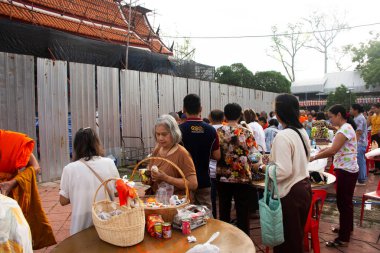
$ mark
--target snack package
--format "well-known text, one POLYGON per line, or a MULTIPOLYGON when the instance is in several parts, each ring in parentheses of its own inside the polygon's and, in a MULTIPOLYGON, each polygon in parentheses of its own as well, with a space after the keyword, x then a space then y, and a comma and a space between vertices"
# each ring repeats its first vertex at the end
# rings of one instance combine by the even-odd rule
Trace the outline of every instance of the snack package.
POLYGON ((179 209, 177 214, 174 218, 173 223, 173 227, 177 229, 182 229, 182 220, 186 219, 190 220, 190 226, 191 230, 203 225, 206 224, 207 220, 211 217, 212 217, 212 213, 211 212, 207 207, 199 205, 187 205, 187 206, 181 209, 179 209))
POLYGON ((147 232, 153 237, 155 236, 154 225, 157 223, 164 223, 164 220, 163 220, 161 215, 153 214, 151 214, 147 216, 146 224, 147 232))

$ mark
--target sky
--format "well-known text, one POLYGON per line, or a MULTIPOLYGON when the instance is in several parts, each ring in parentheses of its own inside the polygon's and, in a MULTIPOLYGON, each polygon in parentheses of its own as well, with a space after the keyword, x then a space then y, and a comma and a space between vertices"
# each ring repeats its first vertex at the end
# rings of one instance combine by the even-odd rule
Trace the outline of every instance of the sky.
MULTIPOLYGON (((155 30, 160 25, 160 35, 165 44, 170 47, 173 40, 182 44, 184 39, 169 38, 164 36, 226 36, 259 35, 271 34, 271 28, 275 25, 279 27, 279 31, 284 31, 288 23, 294 23, 309 17, 315 11, 337 16, 350 26, 376 23, 380 23, 380 17, 379 13, 380 5, 380 0, 288 0, 269 0, 263 1, 241 0, 228 1, 224 0, 139 0, 131 2, 152 10, 148 17, 155 30)), ((271 38, 216 39, 204 39, 190 38, 191 46, 196 49, 194 60, 200 63, 218 67, 235 63, 243 63, 251 72, 275 70, 286 75, 281 63, 270 57, 271 38)), ((299 81, 318 78, 322 78, 324 74, 324 65, 323 54, 311 49, 302 49, 296 57, 296 80, 299 81)), ((380 25, 352 29, 339 33, 330 49, 332 53, 333 48, 340 49, 345 45, 350 44, 357 45, 361 42, 366 42, 371 38, 370 31, 380 32, 380 25)), ((355 65, 351 62, 350 57, 346 56, 341 61, 342 65, 350 70, 354 69, 355 65)), ((338 71, 332 58, 328 63, 328 72, 334 72, 338 71)))

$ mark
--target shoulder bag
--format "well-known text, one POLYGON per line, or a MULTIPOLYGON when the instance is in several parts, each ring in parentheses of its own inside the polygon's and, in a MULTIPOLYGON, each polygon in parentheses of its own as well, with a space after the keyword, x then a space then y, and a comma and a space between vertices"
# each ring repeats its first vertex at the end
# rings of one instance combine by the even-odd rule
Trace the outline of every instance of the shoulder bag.
POLYGON ((278 193, 276 174, 276 164, 270 164, 267 168, 265 174, 265 185, 263 198, 259 200, 259 208, 260 220, 262 239, 263 244, 267 246, 273 247, 281 244, 284 242, 283 221, 282 208, 280 199, 278 193), (269 190, 269 168, 274 166, 273 171, 273 182, 269 190), (276 196, 276 198, 273 197, 276 196))

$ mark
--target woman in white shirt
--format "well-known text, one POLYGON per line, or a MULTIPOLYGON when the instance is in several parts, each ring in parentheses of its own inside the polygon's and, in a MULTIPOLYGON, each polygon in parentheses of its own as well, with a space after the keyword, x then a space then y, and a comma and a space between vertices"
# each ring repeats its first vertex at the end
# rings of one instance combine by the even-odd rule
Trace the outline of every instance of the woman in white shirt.
MULTIPOLYGON (((276 171, 270 170, 268 174, 272 175, 275 171, 277 178, 277 182, 279 194, 281 201, 283 217, 284 236, 285 242, 273 248, 273 253, 299 253, 304 252, 303 245, 304 228, 306 223, 312 197, 311 188, 307 167, 310 151, 309 139, 305 130, 299 120, 299 103, 295 96, 288 94, 283 94, 276 97, 275 104, 275 110, 278 120, 285 129, 278 132, 273 142, 271 152, 271 159, 276 165, 276 171)), ((259 170, 265 169, 265 165, 260 165, 259 170)))
POLYGON ((243 115, 244 113, 244 119, 250 128, 250 129, 253 133, 255 140, 258 146, 258 150, 266 152, 265 134, 263 128, 257 121, 257 116, 253 109, 245 109, 243 115))
POLYGON ((340 228, 334 228, 333 232, 338 232, 338 236, 335 240, 325 243, 329 247, 346 246, 350 239, 350 235, 353 230, 353 205, 352 201, 355 187, 359 172, 359 167, 357 161, 357 151, 356 124, 352 119, 347 117, 346 111, 344 107, 340 105, 333 105, 328 112, 329 118, 332 124, 339 127, 339 128, 333 140, 332 146, 321 151, 309 160, 312 161, 323 158, 334 156, 333 164, 335 169, 336 179, 336 196, 338 209, 340 214, 339 221, 340 228))
MULTIPOLYGON (((106 180, 109 178, 120 178, 119 173, 112 159, 102 157, 104 152, 97 134, 90 128, 80 128, 76 134, 74 140, 74 161, 65 166, 62 173, 60 185, 60 201, 61 205, 72 204, 72 209, 70 235, 77 233, 93 225, 92 218, 92 207, 94 195, 101 183, 101 180, 106 180), (96 173, 101 179, 97 178, 96 173)), ((113 198, 115 191, 115 185, 113 181, 107 184, 110 191, 110 198, 113 198)), ((103 190, 99 190, 97 197, 97 201, 107 198, 106 197, 103 190)))

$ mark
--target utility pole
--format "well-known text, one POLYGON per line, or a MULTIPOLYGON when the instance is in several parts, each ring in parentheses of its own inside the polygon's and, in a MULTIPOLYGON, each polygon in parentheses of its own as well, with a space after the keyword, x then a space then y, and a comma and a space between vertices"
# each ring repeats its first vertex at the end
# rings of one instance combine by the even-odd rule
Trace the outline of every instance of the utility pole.
POLYGON ((129 10, 128 15, 129 13, 128 22, 128 32, 126 52, 126 63, 125 67, 127 71, 128 68, 128 60, 129 48, 130 38, 131 22, 131 10, 132 0, 130 0, 129 5, 129 10))

